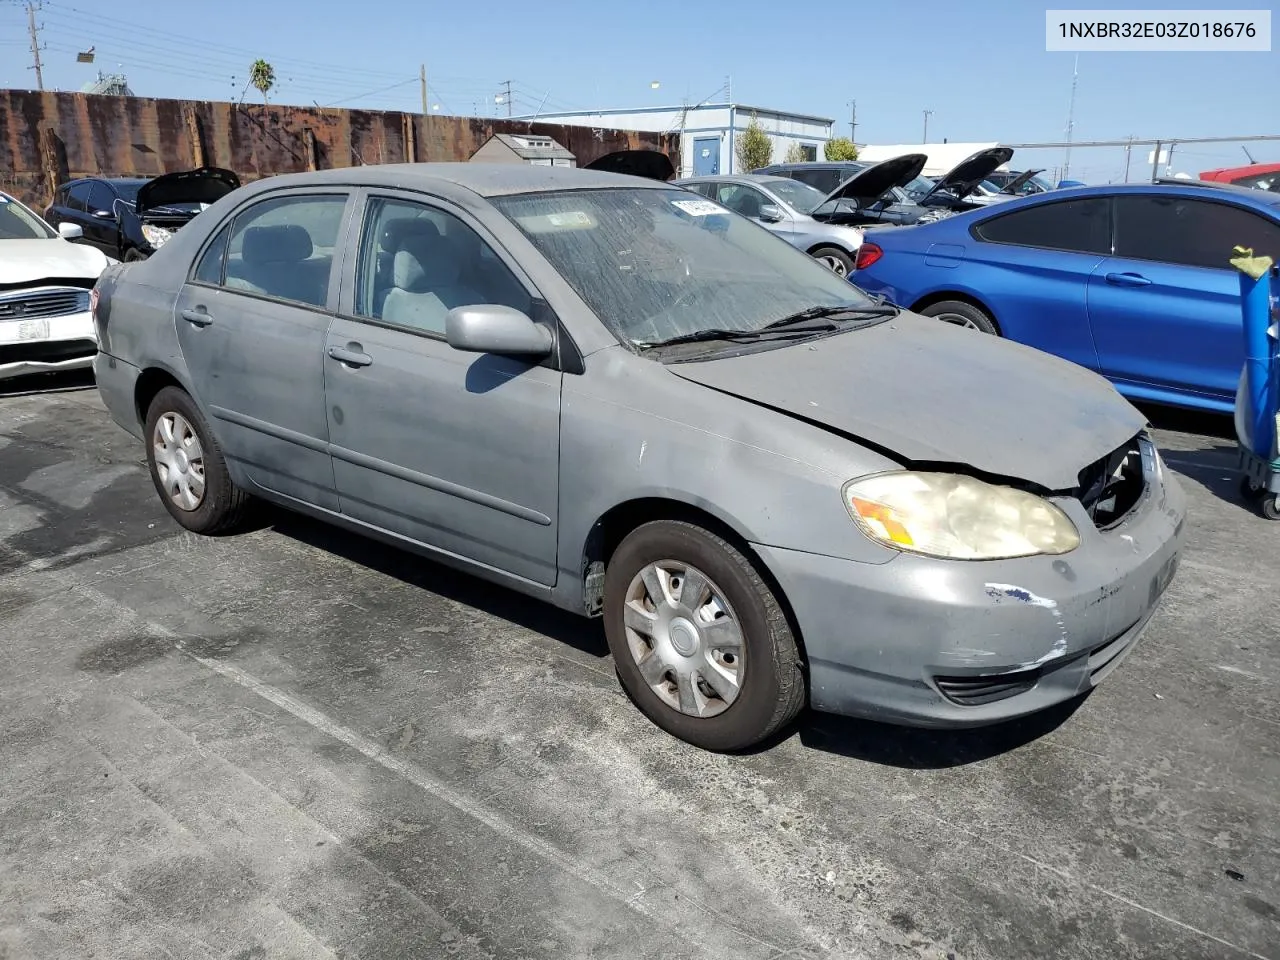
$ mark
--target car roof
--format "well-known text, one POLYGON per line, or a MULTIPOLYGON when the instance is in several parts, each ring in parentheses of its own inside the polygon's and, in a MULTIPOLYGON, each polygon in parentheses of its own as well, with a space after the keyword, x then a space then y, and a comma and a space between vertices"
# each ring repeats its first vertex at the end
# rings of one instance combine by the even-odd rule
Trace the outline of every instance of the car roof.
POLYGON ((769 174, 727 174, 725 175, 708 175, 683 178, 672 182, 676 184, 711 181, 722 181, 764 184, 784 182, 789 183, 795 183, 791 178, 769 174))
POLYGON ((645 178, 574 168, 508 163, 434 162, 367 165, 269 177, 254 182, 251 187, 268 184, 273 188, 322 184, 387 187, 423 187, 444 182, 485 197, 556 191, 619 188, 669 189, 670 183, 645 178))

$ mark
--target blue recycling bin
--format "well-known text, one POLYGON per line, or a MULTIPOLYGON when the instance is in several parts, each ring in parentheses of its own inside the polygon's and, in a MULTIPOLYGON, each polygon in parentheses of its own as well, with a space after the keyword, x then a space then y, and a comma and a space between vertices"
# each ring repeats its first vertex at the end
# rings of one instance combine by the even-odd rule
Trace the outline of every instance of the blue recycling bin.
POLYGON ((1280 520, 1280 433, 1277 422, 1280 411, 1280 313, 1275 295, 1277 267, 1268 261, 1257 276, 1241 267, 1240 279, 1245 358, 1237 400, 1236 428, 1242 477, 1241 490, 1247 499, 1258 502, 1267 519, 1280 520))

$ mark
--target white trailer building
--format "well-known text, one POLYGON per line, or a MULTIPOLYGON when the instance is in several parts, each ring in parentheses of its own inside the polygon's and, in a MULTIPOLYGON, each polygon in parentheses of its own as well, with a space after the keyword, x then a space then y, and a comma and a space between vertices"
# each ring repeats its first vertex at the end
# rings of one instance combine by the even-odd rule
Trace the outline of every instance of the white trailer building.
POLYGON ((822 148, 833 136, 833 119, 735 103, 713 103, 696 105, 627 109, 621 108, 579 113, 541 113, 516 119, 534 120, 595 128, 680 133, 682 145, 682 157, 674 158, 679 176, 710 175, 749 172, 740 170, 734 151, 736 140, 754 116, 773 141, 773 162, 782 162, 792 144, 798 144, 808 160, 822 159, 822 148))

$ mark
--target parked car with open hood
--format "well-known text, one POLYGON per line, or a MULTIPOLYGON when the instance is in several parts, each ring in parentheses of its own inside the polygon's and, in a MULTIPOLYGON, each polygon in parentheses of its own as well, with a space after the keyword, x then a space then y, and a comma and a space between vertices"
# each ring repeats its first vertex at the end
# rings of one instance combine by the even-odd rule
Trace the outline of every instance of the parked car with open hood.
POLYGON ((830 197, 800 181, 788 178, 757 175, 732 175, 691 178, 673 181, 677 185, 702 194, 739 214, 755 221, 826 265, 841 277, 847 276, 853 266, 857 249, 862 240, 862 232, 848 223, 859 221, 856 210, 841 209, 840 190, 830 197))
POLYGON ((1098 375, 1034 350, 937 324, 872 298, 778 237, 709 200, 663 182, 573 169, 466 163, 353 167, 262 179, 220 200, 144 262, 111 267, 100 281, 98 390, 116 420, 141 440, 159 498, 181 526, 204 534, 232 528, 252 495, 412 550, 582 615, 601 616, 618 677, 640 709, 665 730, 709 749, 745 748, 785 726, 803 706, 912 724, 966 727, 1023 715, 1089 691, 1135 647, 1174 571, 1183 537, 1184 494, 1162 466, 1141 415, 1098 375))
POLYGON ((29 208, 11 196, 0 191, 0 380, 26 374, 88 368, 97 350, 96 336, 90 312, 91 290, 110 260, 98 250, 68 241, 80 238, 79 227, 64 223, 56 230, 29 208))
POLYGON ((1043 169, 1032 169, 1025 171, 995 171, 987 175, 987 181, 997 187, 1004 193, 1019 196, 1048 192, 1054 189, 1053 185, 1038 175, 1044 172, 1043 169))
POLYGON ((46 212, 46 219, 53 224, 69 223, 82 227, 82 242, 96 247, 115 259, 127 262, 147 257, 204 208, 241 185, 236 173, 219 168, 206 167, 152 178, 85 178, 68 182, 56 190, 53 202, 46 212))
POLYGON ((855 200, 861 222, 905 225, 932 220, 948 214, 985 205, 990 199, 975 200, 971 197, 988 174, 1012 158, 1013 149, 1005 147, 993 147, 976 152, 939 178, 931 179, 920 175, 929 160, 925 153, 905 154, 872 164, 856 161, 819 163, 815 162, 775 164, 761 169, 757 173, 795 178, 827 192, 840 188, 846 197, 855 200))

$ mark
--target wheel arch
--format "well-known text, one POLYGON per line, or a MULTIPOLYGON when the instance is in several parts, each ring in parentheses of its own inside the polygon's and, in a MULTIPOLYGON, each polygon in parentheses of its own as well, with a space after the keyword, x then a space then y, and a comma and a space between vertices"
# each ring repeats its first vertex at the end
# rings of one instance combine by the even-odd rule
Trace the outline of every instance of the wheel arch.
POLYGON ((582 559, 584 606, 588 615, 599 616, 603 601, 603 569, 626 536, 645 523, 666 520, 690 523, 718 536, 730 543, 751 562, 773 594, 787 619, 803 663, 806 659, 803 636, 789 598, 778 579, 744 534, 733 523, 704 506, 672 498, 653 496, 643 496, 623 501, 606 510, 593 524, 583 548, 582 559), (598 579, 593 579, 593 571, 598 573, 598 579))
POLYGON ((201 406, 193 393, 177 374, 166 367, 154 364, 143 368, 134 385, 134 404, 139 424, 145 424, 147 413, 151 403, 159 392, 167 386, 176 387, 191 397, 197 408, 201 406))

